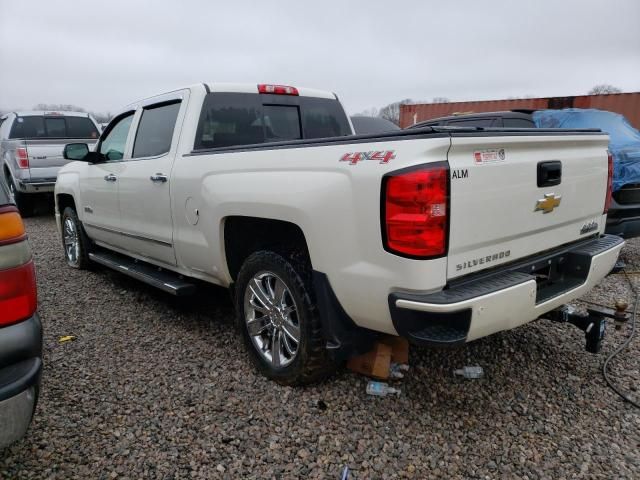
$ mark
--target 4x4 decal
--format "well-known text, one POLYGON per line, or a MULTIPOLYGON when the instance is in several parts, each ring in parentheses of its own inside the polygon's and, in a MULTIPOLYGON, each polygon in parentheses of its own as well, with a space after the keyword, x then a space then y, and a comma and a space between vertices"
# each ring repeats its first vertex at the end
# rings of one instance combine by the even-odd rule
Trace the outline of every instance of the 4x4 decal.
POLYGON ((379 161, 380 164, 386 164, 392 159, 396 158, 395 155, 395 151, 391 150, 386 151, 380 151, 358 152, 352 152, 344 154, 340 159, 340 161, 348 161, 351 165, 355 165, 360 161, 366 160, 370 160, 379 161))

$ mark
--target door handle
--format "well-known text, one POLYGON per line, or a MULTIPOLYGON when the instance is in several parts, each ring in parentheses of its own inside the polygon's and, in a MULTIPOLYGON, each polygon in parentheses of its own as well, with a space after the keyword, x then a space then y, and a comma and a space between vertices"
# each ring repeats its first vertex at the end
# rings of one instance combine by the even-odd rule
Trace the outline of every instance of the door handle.
POLYGON ((560 161, 546 161, 537 163, 537 187, 543 187, 559 185, 561 183, 562 171, 562 165, 560 161))
POLYGON ((117 178, 114 174, 111 174, 104 176, 104 180, 110 182, 114 182, 118 179, 117 178))
POLYGON ((166 183, 168 179, 169 178, 165 175, 161 173, 156 173, 155 175, 151 175, 150 178, 151 181, 155 183, 166 183))

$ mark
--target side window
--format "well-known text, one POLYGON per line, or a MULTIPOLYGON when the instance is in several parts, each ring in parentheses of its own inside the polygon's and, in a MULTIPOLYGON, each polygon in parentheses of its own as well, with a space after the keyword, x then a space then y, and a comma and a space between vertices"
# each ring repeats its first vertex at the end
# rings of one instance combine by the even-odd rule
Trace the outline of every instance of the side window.
POLYGON ((200 149, 264 143, 264 132, 262 120, 262 106, 258 95, 241 93, 218 93, 207 95, 204 102, 194 144, 194 149, 200 149))
POLYGON ((180 101, 176 102, 144 107, 139 124, 133 148, 132 158, 137 158, 155 156, 161 155, 169 152, 177 118, 180 107, 180 101))
POLYGON ((531 120, 520 118, 503 118, 503 123, 504 127, 509 128, 535 128, 535 123, 531 120))
POLYGON ((133 118, 133 112, 131 112, 117 120, 113 127, 103 139, 100 144, 99 153, 103 154, 108 160, 119 160, 123 158, 128 134, 133 118))

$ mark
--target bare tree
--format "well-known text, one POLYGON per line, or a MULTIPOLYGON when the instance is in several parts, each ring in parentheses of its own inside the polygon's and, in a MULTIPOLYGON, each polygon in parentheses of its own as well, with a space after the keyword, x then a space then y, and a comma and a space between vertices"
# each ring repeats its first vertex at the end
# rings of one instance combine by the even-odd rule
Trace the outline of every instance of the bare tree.
POLYGON ((450 101, 450 99, 446 97, 434 97, 431 103, 437 104, 440 103, 449 103, 450 101))
POLYGON ((589 90, 588 95, 600 95, 609 94, 622 93, 622 90, 616 87, 609 84, 600 84, 595 86, 589 90))
POLYGON ((399 125, 400 109, 400 105, 410 104, 412 103, 411 99, 405 99, 398 102, 395 102, 381 108, 378 116, 386 119, 398 125, 399 125))
POLYGON ((72 111, 83 112, 87 111, 83 108, 70 104, 47 104, 41 103, 33 107, 34 110, 53 111, 72 111))
POLYGON ((97 112, 89 112, 92 117, 99 123, 107 123, 111 120, 112 116, 113 115, 109 112, 105 113, 97 112))
POLYGON ((355 116, 377 117, 379 116, 379 110, 375 107, 371 107, 371 108, 364 110, 360 113, 356 113, 355 116))

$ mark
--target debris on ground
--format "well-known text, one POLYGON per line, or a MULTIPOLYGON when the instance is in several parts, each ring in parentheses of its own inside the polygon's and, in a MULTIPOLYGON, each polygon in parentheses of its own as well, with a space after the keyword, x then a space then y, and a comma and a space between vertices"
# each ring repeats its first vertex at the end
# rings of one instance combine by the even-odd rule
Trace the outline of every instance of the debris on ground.
POLYGON ((407 340, 400 337, 388 336, 382 338, 377 341, 369 352, 349 359, 347 363, 347 367, 354 372, 381 380, 386 380, 390 378, 397 379, 403 378, 405 369, 394 369, 392 365, 405 365, 408 371, 408 355, 409 345, 407 340))
POLYGON ((478 379, 484 377, 484 369, 480 366, 465 366, 461 369, 454 370, 454 374, 469 379, 478 379))
POLYGON ((386 396, 390 394, 400 395, 401 391, 398 389, 391 387, 386 383, 377 381, 369 381, 367 385, 366 390, 367 394, 374 396, 386 396))

